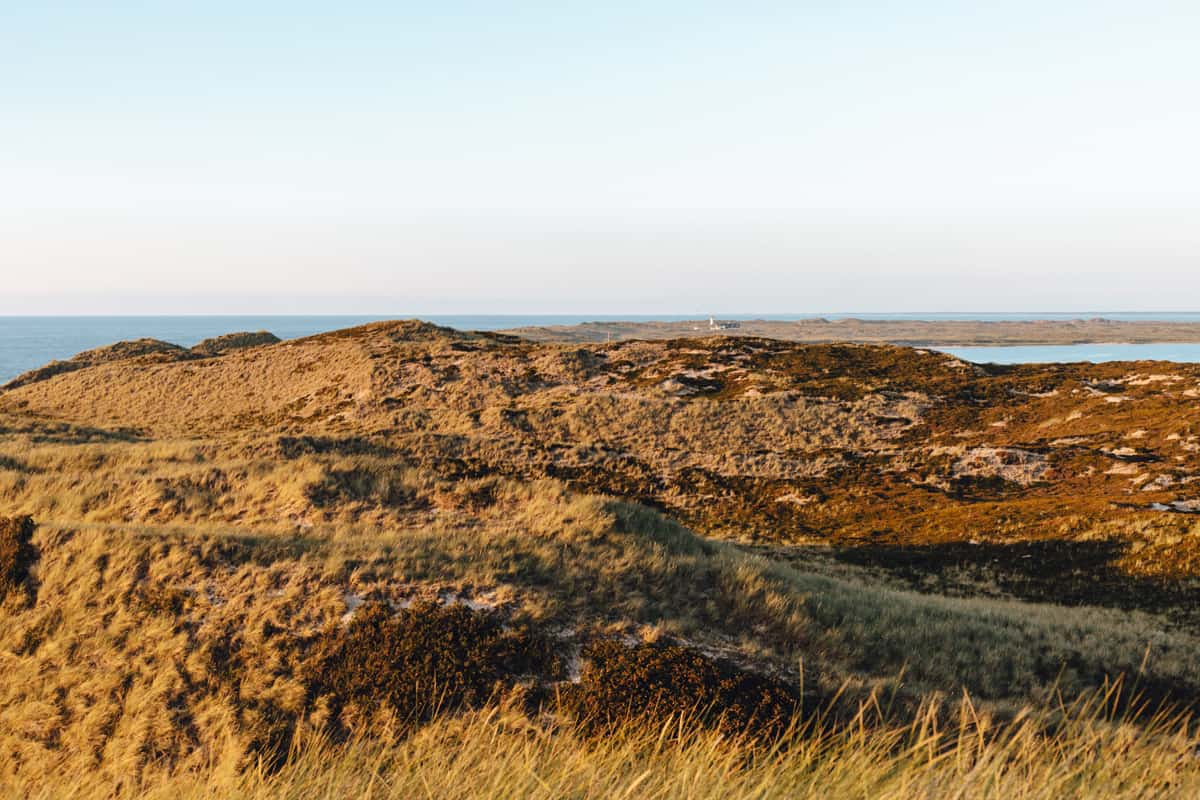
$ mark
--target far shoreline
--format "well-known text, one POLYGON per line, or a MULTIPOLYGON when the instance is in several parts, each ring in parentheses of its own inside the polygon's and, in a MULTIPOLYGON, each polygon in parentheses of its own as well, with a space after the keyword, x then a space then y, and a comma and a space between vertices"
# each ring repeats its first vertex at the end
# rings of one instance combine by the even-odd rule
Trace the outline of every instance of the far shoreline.
POLYGON ((892 320, 849 318, 836 319, 810 318, 798 320, 756 320, 708 319, 649 321, 597 321, 566 325, 542 325, 514 327, 496 331, 539 342, 596 343, 634 339, 653 340, 715 336, 752 336, 804 343, 831 343, 890 344, 923 348, 974 347, 1022 347, 1083 345, 1100 346, 1130 346, 1156 344, 1200 344, 1200 322, 1149 320, 1123 321, 1103 319, 1045 320, 892 320))

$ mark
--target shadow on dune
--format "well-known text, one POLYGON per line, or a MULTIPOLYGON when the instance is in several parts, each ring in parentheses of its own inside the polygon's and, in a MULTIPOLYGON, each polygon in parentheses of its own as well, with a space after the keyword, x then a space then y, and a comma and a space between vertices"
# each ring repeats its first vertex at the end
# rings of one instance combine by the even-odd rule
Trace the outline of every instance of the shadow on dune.
POLYGON ((1050 540, 995 543, 954 542, 923 545, 874 545, 834 550, 834 557, 842 562, 882 570, 920 590, 955 596, 978 594, 1009 595, 1027 600, 1073 606, 1094 606, 1161 613, 1179 621, 1200 620, 1200 590, 1183 582, 1134 576, 1121 568, 1119 562, 1129 549, 1129 541, 1108 539, 1091 541, 1050 540))

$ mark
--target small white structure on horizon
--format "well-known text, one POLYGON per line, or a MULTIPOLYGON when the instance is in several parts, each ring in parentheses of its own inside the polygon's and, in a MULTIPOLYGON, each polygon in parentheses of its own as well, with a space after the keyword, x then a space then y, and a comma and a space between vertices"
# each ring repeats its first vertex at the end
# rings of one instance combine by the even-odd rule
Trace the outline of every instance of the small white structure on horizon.
POLYGON ((710 315, 709 322, 709 330, 720 330, 735 329, 740 327, 740 323, 733 321, 717 321, 714 316, 710 315))

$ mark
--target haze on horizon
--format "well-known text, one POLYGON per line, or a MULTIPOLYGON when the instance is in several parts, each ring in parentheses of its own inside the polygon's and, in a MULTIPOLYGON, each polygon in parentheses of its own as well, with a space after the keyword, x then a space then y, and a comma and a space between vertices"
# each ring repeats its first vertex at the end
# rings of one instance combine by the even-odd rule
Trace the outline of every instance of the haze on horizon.
POLYGON ((690 313, 694 312, 1183 310, 1200 307, 1200 113, 1194 97, 1200 70, 1200 5, 1180 0, 969 3, 789 2, 494 3, 243 3, 218 0, 188 9, 169 4, 56 2, 6 5, 0 15, 0 313, 690 313))

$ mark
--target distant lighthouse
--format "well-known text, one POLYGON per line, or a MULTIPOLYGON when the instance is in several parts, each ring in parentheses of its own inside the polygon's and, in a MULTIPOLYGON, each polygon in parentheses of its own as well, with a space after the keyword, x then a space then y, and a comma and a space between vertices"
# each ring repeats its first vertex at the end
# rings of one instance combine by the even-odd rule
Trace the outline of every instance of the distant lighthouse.
POLYGON ((717 321, 714 316, 710 314, 709 323, 709 330, 726 330, 738 328, 740 327, 740 323, 732 321, 717 321))

